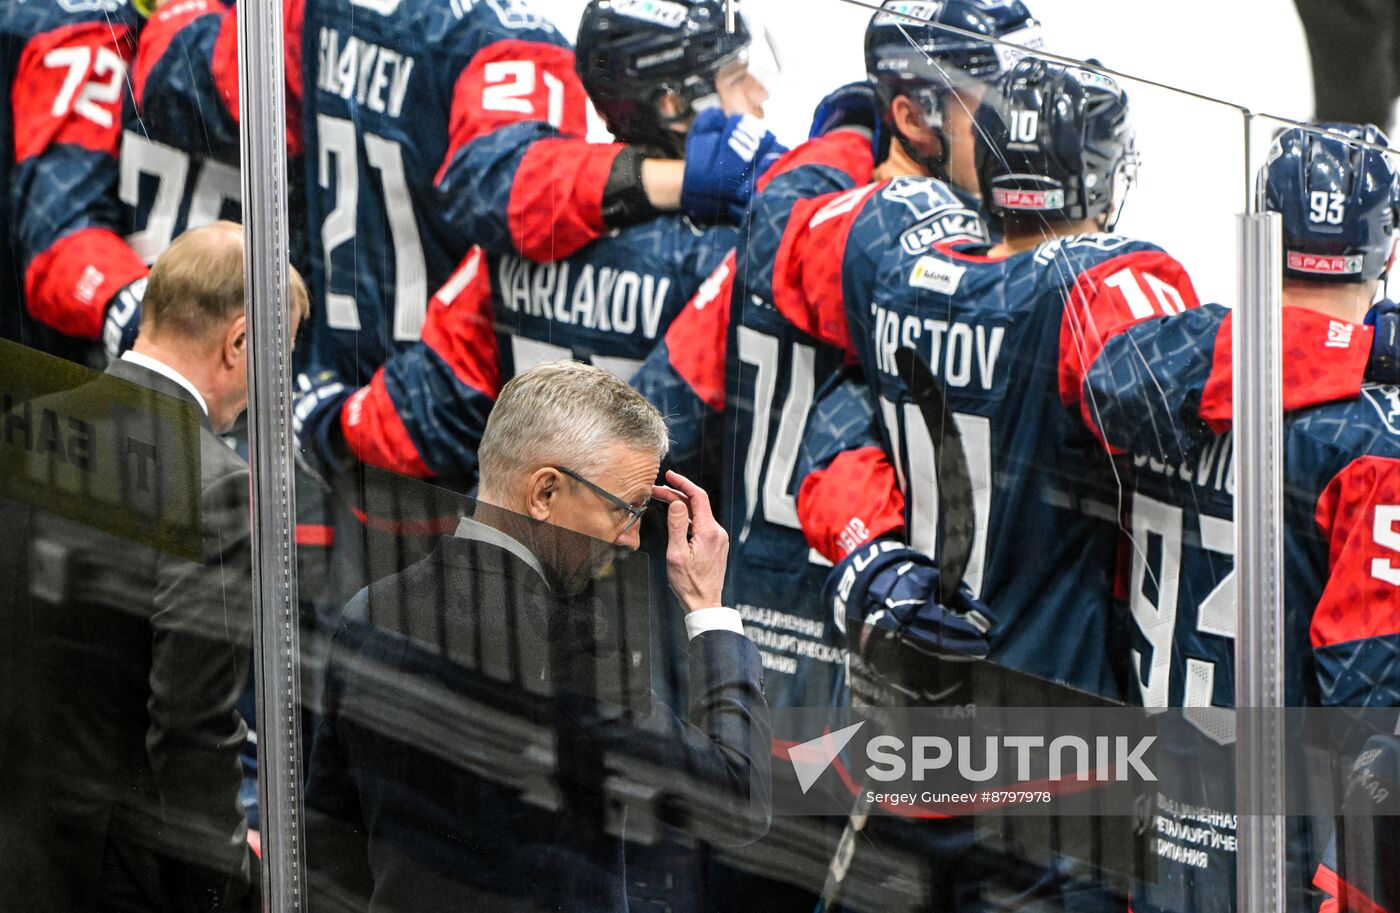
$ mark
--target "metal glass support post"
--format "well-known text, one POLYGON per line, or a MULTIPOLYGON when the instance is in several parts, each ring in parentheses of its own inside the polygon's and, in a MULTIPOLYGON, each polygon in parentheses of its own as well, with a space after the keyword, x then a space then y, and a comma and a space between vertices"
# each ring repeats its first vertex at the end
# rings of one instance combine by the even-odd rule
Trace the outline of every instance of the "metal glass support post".
POLYGON ((1239 819, 1237 909, 1254 913, 1284 913, 1284 765, 1283 702, 1282 482, 1281 219, 1274 213, 1240 215, 1240 299, 1234 315, 1235 385, 1235 465, 1242 470, 1236 476, 1235 509, 1237 588, 1236 707, 1244 711, 1237 720, 1236 797, 1239 819))
POLYGON ((286 198, 285 79, 282 0, 240 0, 238 5, 240 97, 243 101, 240 126, 248 345, 250 459, 252 479, 252 553, 260 803, 262 819, 262 883, 264 910, 294 913, 302 908, 303 889, 300 815, 298 639, 293 531, 294 517, 291 348, 286 198))

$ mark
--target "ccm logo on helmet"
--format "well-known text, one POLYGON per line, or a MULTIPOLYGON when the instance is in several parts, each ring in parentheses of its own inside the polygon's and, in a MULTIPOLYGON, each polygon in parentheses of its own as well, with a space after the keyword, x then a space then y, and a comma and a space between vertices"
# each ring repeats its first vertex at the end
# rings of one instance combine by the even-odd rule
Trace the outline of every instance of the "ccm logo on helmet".
POLYGON ((1292 270, 1323 275, 1348 275, 1361 273, 1363 269, 1363 258, 1359 256, 1326 256, 1290 251, 1287 255, 1287 267, 1292 270))
POLYGON ((1056 210, 1064 208, 1064 193, 1060 190, 1038 191, 993 189, 993 202, 997 205, 1008 209, 1031 210, 1056 210))

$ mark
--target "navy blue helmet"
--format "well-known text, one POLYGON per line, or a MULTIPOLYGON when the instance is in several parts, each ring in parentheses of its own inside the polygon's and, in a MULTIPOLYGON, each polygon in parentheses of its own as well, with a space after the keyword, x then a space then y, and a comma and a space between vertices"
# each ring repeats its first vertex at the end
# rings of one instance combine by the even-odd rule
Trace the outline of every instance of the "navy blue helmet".
MULTIPOLYGON (((996 77, 1019 56, 1015 49, 997 45, 987 39, 1000 38, 1031 48, 1040 47, 1039 24, 1020 0, 887 0, 869 22, 865 37, 866 77, 874 84, 889 134, 891 125, 890 110, 896 97, 906 96, 919 105, 930 128, 936 133, 943 151, 936 160, 921 162, 937 175, 947 161, 948 145, 943 129, 943 101, 950 91, 986 83, 996 77)), ((923 158, 905 143, 906 149, 919 161, 923 158)))
POLYGON ((1362 282, 1376 280, 1385 274, 1400 208, 1400 186, 1394 166, 1383 152, 1360 145, 1357 141, 1384 147, 1389 143, 1384 133, 1376 126, 1326 123, 1316 125, 1316 129, 1290 128, 1276 137, 1258 183, 1261 209, 1278 212, 1282 215, 1286 276, 1334 282, 1362 282))
POLYGON ((1007 212, 1023 212, 1063 221, 1103 217, 1104 230, 1113 230, 1127 190, 1136 175, 1137 159, 1126 94, 1114 79, 1096 72, 1036 58, 1021 59, 986 93, 976 115, 976 159, 980 193, 993 219, 1000 220, 1007 212))
POLYGON ((585 88, 610 130, 623 143, 656 146, 671 154, 683 150, 684 142, 673 129, 678 123, 688 121, 698 109, 714 103, 716 74, 729 62, 743 58, 752 38, 742 15, 736 15, 734 32, 727 31, 724 0, 590 0, 582 16, 576 44, 576 67, 585 88), (667 95, 677 96, 683 103, 675 117, 663 117, 657 105, 667 95))

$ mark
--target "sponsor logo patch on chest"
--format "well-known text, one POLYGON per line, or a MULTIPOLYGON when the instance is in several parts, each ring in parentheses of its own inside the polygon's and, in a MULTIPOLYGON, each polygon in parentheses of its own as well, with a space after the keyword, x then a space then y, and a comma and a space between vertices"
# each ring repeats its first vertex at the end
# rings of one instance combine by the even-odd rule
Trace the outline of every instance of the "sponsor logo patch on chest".
POLYGON ((950 295, 957 291, 966 268, 932 256, 922 256, 915 264, 910 274, 909 282, 911 286, 950 295))

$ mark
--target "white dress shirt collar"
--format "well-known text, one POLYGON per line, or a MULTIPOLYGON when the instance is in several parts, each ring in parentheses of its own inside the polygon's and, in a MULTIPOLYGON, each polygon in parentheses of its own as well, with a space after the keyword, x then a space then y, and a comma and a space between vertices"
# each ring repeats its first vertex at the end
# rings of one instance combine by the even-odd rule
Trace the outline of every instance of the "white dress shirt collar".
POLYGON ((197 388, 183 375, 168 365, 151 357, 138 353, 131 349, 122 354, 121 359, 145 368, 163 376, 179 385, 191 394, 205 414, 210 415, 207 403, 197 388))
POLYGON ((481 541, 507 550, 523 561, 542 578, 546 578, 543 567, 536 555, 522 543, 498 529, 470 518, 463 517, 454 535, 459 538, 472 541, 481 541))

